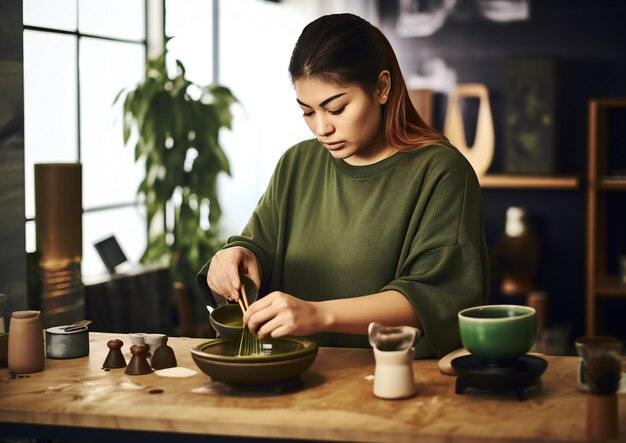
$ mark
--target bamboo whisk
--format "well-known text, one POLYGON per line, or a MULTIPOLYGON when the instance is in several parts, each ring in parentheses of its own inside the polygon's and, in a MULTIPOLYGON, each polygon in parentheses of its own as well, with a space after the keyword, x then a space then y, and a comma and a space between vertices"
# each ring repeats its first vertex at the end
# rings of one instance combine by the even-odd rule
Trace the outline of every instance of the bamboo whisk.
MULTIPOLYGON (((247 326, 245 326, 242 331, 237 356, 248 356, 261 353, 262 347, 262 341, 255 335, 250 332, 247 326)), ((243 314, 246 312, 249 307, 248 300, 244 283, 241 286, 241 293, 238 302, 243 314)))

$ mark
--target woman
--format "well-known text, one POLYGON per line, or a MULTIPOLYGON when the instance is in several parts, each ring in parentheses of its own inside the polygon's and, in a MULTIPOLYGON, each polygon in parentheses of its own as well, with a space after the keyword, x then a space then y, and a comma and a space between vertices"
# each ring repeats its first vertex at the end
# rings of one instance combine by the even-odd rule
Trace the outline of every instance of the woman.
POLYGON ((350 14, 337 14, 320 17, 305 27, 293 50, 289 69, 304 120, 316 138, 294 145, 281 158, 266 191, 241 235, 232 237, 199 273, 198 282, 209 291, 209 303, 216 305, 216 295, 233 301, 239 299, 239 270, 250 275, 265 296, 253 303, 244 315, 244 323, 261 337, 310 336, 322 346, 368 347, 367 325, 374 321, 388 325, 410 325, 421 329, 426 337, 417 344, 416 357, 442 356, 460 345, 456 314, 460 309, 487 302, 487 260, 482 221, 482 206, 479 185, 471 166, 441 133, 425 124, 412 105, 395 55, 385 36, 367 21, 350 14))

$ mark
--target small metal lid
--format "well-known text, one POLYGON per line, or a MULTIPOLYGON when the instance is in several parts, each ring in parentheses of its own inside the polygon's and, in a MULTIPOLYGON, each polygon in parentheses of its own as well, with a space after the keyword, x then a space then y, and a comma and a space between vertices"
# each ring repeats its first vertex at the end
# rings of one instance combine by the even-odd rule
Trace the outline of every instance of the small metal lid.
POLYGON ((76 334, 81 333, 89 329, 87 326, 83 326, 78 329, 74 329, 70 331, 66 331, 65 329, 73 325, 64 325, 62 326, 52 327, 46 329, 46 333, 54 334, 59 335, 63 335, 76 334))

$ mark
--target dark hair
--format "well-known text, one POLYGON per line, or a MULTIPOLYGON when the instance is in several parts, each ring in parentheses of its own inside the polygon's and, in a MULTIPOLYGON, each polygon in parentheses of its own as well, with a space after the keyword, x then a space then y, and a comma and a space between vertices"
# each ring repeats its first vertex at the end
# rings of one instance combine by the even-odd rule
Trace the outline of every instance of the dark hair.
POLYGON ((338 85, 357 85, 367 92, 372 92, 376 90, 379 74, 384 70, 390 71, 391 85, 388 100, 383 107, 383 128, 386 141, 392 146, 400 150, 412 150, 433 144, 449 143, 444 134, 425 123, 412 104, 395 54, 389 42, 380 30, 356 15, 344 13, 327 15, 320 17, 307 25, 296 42, 289 65, 289 72, 293 82, 301 78, 315 78, 338 85))

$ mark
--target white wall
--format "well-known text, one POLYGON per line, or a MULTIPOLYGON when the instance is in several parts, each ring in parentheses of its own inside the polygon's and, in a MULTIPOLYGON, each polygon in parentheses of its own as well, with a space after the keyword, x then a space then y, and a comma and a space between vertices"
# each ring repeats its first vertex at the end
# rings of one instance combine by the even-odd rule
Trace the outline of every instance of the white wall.
POLYGON ((255 0, 237 0, 220 2, 220 65, 219 80, 233 91, 241 101, 242 107, 237 108, 232 132, 223 132, 222 141, 232 166, 232 177, 223 177, 220 181, 220 192, 223 209, 222 234, 226 237, 240 232, 248 220, 270 179, 276 163, 284 151, 295 143, 313 137, 303 120, 288 73, 288 65, 293 47, 302 30, 308 23, 321 15, 340 12, 352 12, 377 23, 374 11, 375 2, 368 0, 325 0, 321 1, 287 0, 277 3, 255 0))
MULTIPOLYGON (((231 163, 232 175, 220 177, 219 192, 223 213, 220 230, 223 238, 239 233, 245 225, 267 185, 277 161, 285 150, 297 142, 313 137, 302 118, 302 114, 295 100, 295 93, 288 74, 288 66, 293 46, 305 25, 320 15, 337 12, 353 12, 376 23, 373 0, 314 1, 302 0, 287 0, 277 3, 260 0, 229 0, 219 2, 219 83, 228 86, 241 103, 233 108, 233 131, 224 130, 221 135, 221 143, 231 163)), ((206 19, 205 28, 194 28, 208 8, 198 6, 193 18, 177 29, 177 39, 186 41, 184 49, 170 46, 170 53, 184 61, 191 79, 206 79, 206 72, 202 73, 201 63, 193 58, 209 58, 207 28, 211 19, 206 19), (184 36, 195 32, 198 37, 190 40, 184 36)), ((200 0, 184 0, 191 7, 200 0)), ((169 1, 168 5, 175 5, 177 1, 169 1)))

